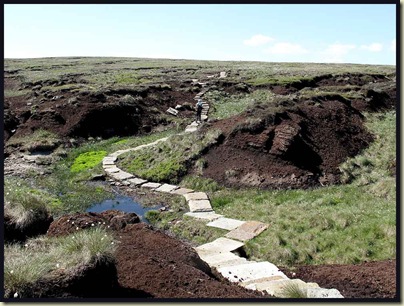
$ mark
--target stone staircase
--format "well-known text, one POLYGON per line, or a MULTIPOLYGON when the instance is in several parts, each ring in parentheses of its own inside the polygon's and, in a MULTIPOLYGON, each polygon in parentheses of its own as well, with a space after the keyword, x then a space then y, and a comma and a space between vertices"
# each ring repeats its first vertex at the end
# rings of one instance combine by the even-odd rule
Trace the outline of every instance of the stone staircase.
MULTIPOLYGON (((267 261, 259 262, 249 260, 241 256, 245 242, 257 236, 267 229, 269 225, 258 221, 246 221, 229 218, 216 213, 212 208, 209 197, 206 193, 169 184, 152 182, 139 178, 118 168, 115 164, 120 154, 130 151, 135 151, 155 145, 168 139, 167 137, 147 144, 124 150, 119 150, 110 154, 103 159, 103 169, 110 177, 124 185, 136 188, 146 188, 158 192, 181 195, 185 198, 189 209, 185 216, 206 222, 206 226, 218 228, 228 231, 225 235, 211 242, 199 246, 195 248, 200 258, 231 282, 250 289, 265 292, 276 297, 285 297, 284 288, 289 285, 297 286, 305 293, 308 298, 343 298, 338 290, 321 288, 315 283, 307 283, 299 279, 290 279, 273 264, 267 261)), ((194 122, 186 127, 185 132, 195 132, 200 126, 194 122)), ((202 119, 207 120, 209 105, 205 102, 204 110, 202 119)), ((201 98, 210 88, 205 88, 196 95, 195 99, 201 98)))

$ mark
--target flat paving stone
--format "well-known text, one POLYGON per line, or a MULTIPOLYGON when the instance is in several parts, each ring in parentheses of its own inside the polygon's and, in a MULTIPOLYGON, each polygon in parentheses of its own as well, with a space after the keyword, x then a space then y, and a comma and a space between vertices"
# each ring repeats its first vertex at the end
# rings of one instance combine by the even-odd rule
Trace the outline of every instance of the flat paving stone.
POLYGON ((213 212, 188 212, 184 214, 186 216, 199 219, 210 221, 212 221, 221 217, 223 216, 221 215, 216 213, 212 211, 213 212))
POLYGON ((218 272, 220 273, 226 278, 232 282, 245 282, 266 277, 275 276, 279 275, 284 276, 287 278, 285 274, 279 270, 276 266, 271 263, 267 262, 258 262, 256 263, 249 263, 235 266, 218 268, 218 272))
POLYGON ((147 182, 148 181, 140 178, 134 178, 127 180, 132 184, 136 186, 143 184, 147 182))
POLYGON ((179 188, 178 186, 174 185, 166 184, 161 185, 160 187, 156 188, 156 191, 160 192, 164 192, 168 193, 174 190, 179 188))
POLYGON ((159 183, 149 182, 144 184, 143 185, 142 183, 141 188, 147 188, 154 189, 159 187, 162 185, 159 183))
POLYGON ((194 190, 185 188, 178 188, 180 189, 176 189, 170 192, 171 193, 175 194, 182 195, 189 193, 194 192, 194 190))
POLYGON ((187 128, 186 126, 185 132, 194 132, 199 128, 192 126, 188 126, 187 128))
POLYGON ((202 192, 194 192, 192 193, 184 194, 184 196, 187 201, 192 200, 208 200, 208 197, 206 193, 202 192))
POLYGON ((215 253, 231 252, 236 250, 243 246, 244 244, 238 241, 222 237, 219 238, 209 243, 204 244, 195 248, 198 254, 209 253, 212 255, 215 253))
POLYGON ((267 282, 263 282, 255 284, 255 290, 261 291, 265 291, 269 294, 278 297, 287 297, 283 292, 285 287, 291 285, 295 285, 305 291, 308 287, 313 286, 317 286, 318 288, 318 284, 312 283, 306 283, 303 281, 299 279, 281 279, 283 280, 279 280, 267 282))
POLYGON ((226 252, 222 253, 203 253, 199 255, 201 259, 205 261, 210 266, 217 268, 228 266, 238 265, 243 264, 247 262, 247 258, 240 257, 230 252, 226 252))
POLYGON ((111 159, 109 160, 105 160, 104 158, 103 163, 103 165, 115 165, 115 161, 111 159))
POLYGON ((209 200, 191 200, 187 202, 190 210, 190 212, 206 212, 213 211, 209 200))
POLYGON ((307 288, 307 297, 310 298, 344 298, 341 294, 337 289, 333 289, 317 288, 307 288))
POLYGON ((106 166, 108 167, 103 166, 104 170, 108 173, 115 173, 121 171, 118 167, 114 166, 106 166))
POLYGON ((251 284, 256 285, 260 283, 267 283, 280 280, 284 280, 289 279, 287 276, 283 275, 274 275, 276 276, 265 277, 248 281, 243 282, 241 285, 246 287, 250 285, 251 284))
POLYGON ((131 174, 123 171, 119 171, 119 172, 110 173, 110 174, 114 179, 119 180, 124 180, 129 179, 135 177, 131 174))
MULTIPOLYGON (((232 230, 244 224, 246 222, 244 221, 237 220, 235 219, 227 218, 223 217, 215 220, 206 224, 207 226, 219 228, 231 231, 232 230)), ((230 238, 232 237, 227 237, 230 238)))
POLYGON ((243 224, 225 235, 228 238, 234 239, 242 241, 246 241, 251 239, 257 236, 261 233, 266 229, 267 229, 269 225, 261 222, 255 221, 248 221, 243 224))

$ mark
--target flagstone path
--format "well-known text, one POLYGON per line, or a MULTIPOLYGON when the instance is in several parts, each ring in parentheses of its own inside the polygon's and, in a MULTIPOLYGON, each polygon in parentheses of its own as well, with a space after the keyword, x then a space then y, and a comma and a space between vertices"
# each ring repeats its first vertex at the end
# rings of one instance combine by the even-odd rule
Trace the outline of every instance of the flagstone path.
MULTIPOLYGON (((194 248, 198 254, 209 266, 214 268, 228 280, 242 286, 253 290, 264 291, 276 297, 285 297, 284 288, 289 285, 299 286, 305 292, 308 298, 344 298, 337 289, 320 288, 317 283, 307 283, 299 279, 290 279, 273 264, 267 261, 260 262, 252 261, 237 255, 243 247, 245 242, 257 236, 268 228, 268 224, 251 220, 246 221, 229 218, 216 213, 212 208, 208 195, 204 192, 200 192, 170 184, 150 182, 135 176, 118 168, 115 163, 120 155, 129 151, 135 151, 155 145, 168 139, 168 136, 144 145, 124 150, 119 150, 106 156, 103 160, 103 168, 110 177, 124 185, 150 189, 155 191, 181 195, 186 199, 189 209, 185 216, 206 221, 206 226, 219 228, 229 231, 225 236, 194 248)), ((185 128, 185 132, 195 132, 201 125, 193 122, 185 128)), ((209 104, 205 102, 202 113, 202 121, 208 120, 209 104)), ((204 86, 202 90, 196 95, 195 100, 201 97, 210 89, 204 86)), ((222 72, 221 77, 226 76, 222 72)))

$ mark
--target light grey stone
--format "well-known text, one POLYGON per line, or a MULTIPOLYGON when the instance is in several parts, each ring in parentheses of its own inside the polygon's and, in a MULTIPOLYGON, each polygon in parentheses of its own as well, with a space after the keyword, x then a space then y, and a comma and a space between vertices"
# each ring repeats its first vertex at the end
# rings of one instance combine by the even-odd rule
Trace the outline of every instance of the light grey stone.
POLYGON ((160 187, 156 188, 156 191, 160 192, 164 192, 168 193, 179 188, 178 186, 174 185, 166 184, 161 185, 160 187))
POLYGON ((166 112, 168 112, 168 113, 173 115, 176 116, 178 115, 178 110, 175 109, 170 107, 166 112))
POLYGON ((276 266, 271 263, 267 262, 258 262, 256 263, 249 263, 235 266, 219 268, 218 271, 226 278, 232 282, 245 282, 260 278, 280 275, 281 276, 287 276, 276 267, 276 266))
MULTIPOLYGON (((223 217, 215 220, 211 222, 207 223, 207 226, 219 228, 231 231, 232 230, 240 226, 246 222, 244 221, 237 220, 235 219, 227 218, 223 217)), ((232 237, 227 237, 230 238, 232 237)))
POLYGON ((243 246, 244 244, 238 241, 222 237, 219 238, 209 243, 204 244, 195 248, 198 254, 208 253, 212 255, 214 253, 231 252, 236 250, 243 246))
POLYGON ((307 297, 310 298, 344 298, 341 294, 337 289, 333 289, 315 288, 307 288, 307 297))
POLYGON ((159 183, 149 182, 147 183, 146 183, 142 185, 141 184, 141 188, 145 188, 154 189, 159 187, 160 186, 162 185, 159 183))
POLYGON ((129 179, 135 177, 131 174, 123 171, 119 171, 119 172, 110 173, 110 176, 117 180, 124 180, 129 179))
POLYGON ((190 193, 184 194, 184 196, 187 201, 192 200, 208 200, 208 197, 206 193, 202 192, 192 192, 194 193, 190 193))
POLYGON ((222 215, 218 214, 217 214, 213 211, 211 212, 188 212, 184 214, 186 216, 199 219, 210 221, 212 221, 218 218, 222 217, 222 215))
POLYGON ((116 167, 104 167, 104 170, 108 173, 110 174, 119 172, 121 171, 118 167, 114 166, 116 167))
POLYGON ((127 180, 132 184, 136 186, 143 184, 147 182, 148 181, 140 178, 134 178, 127 180))
POLYGON ((194 190, 185 188, 178 188, 180 189, 176 189, 170 192, 174 194, 182 195, 192 192, 194 192, 194 190))
POLYGON ((242 241, 246 241, 251 239, 257 236, 266 229, 268 228, 268 224, 256 221, 248 221, 243 224, 225 235, 227 236, 225 237, 242 241))
POLYGON ((210 201, 208 200, 191 200, 187 202, 190 210, 190 212, 206 212, 213 211, 212 206, 211 208, 210 201))

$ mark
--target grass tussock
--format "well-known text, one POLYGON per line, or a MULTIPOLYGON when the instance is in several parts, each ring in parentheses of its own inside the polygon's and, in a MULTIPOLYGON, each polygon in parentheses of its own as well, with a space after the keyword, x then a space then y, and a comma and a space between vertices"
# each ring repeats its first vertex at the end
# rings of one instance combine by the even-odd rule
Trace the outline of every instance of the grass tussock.
POLYGON ((26 136, 18 137, 11 137, 7 143, 7 146, 12 146, 10 147, 16 146, 20 147, 20 150, 26 150, 30 151, 41 150, 52 150, 56 148, 61 142, 60 138, 54 133, 43 129, 35 130, 32 134, 26 136))
POLYGON ((112 261, 115 248, 115 243, 113 237, 104 230, 97 227, 96 229, 84 230, 71 235, 56 238, 42 237, 29 240, 24 246, 18 245, 7 245, 4 249, 4 287, 6 296, 17 293, 22 297, 24 290, 37 281, 42 278, 47 277, 54 271, 58 270, 67 273, 71 272, 75 267, 87 265, 94 260, 105 260, 112 261))

